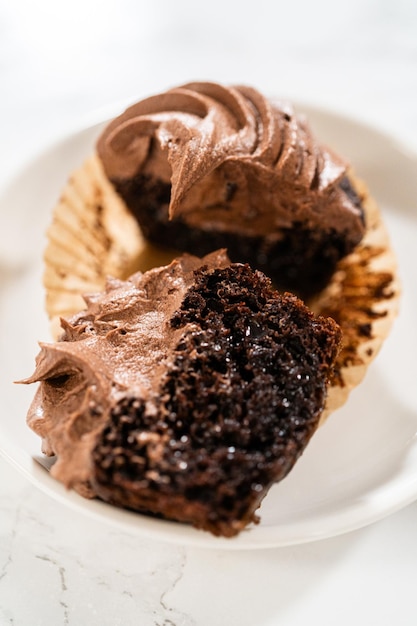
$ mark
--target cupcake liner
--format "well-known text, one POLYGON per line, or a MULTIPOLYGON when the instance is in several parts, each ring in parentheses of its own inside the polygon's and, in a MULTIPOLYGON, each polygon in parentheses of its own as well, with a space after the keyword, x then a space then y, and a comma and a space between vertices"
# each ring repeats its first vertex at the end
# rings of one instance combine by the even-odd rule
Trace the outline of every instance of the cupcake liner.
POLYGON ((52 221, 47 231, 47 243, 44 255, 45 268, 43 280, 46 293, 46 310, 56 329, 56 317, 69 315, 85 307, 82 294, 103 289, 107 276, 127 277, 137 266, 137 260, 144 246, 144 241, 136 221, 119 198, 106 178, 98 158, 94 155, 80 168, 76 170, 68 181, 54 210, 52 221))
MULTIPOLYGON (((44 256, 45 261, 44 284, 46 292, 46 309, 51 321, 52 333, 56 339, 60 332, 60 317, 69 317, 86 307, 82 295, 102 290, 108 277, 125 278, 135 271, 145 271, 151 268, 169 263, 175 256, 175 252, 159 249, 144 240, 136 220, 131 214, 106 177, 99 159, 95 154, 70 178, 54 210, 52 222, 47 232, 47 244, 44 256)), ((361 382, 370 363, 375 357, 389 332, 397 312, 400 289, 397 275, 396 262, 379 209, 363 182, 351 172, 349 177, 364 206, 366 218, 366 234, 362 241, 350 255, 341 260, 329 284, 309 305, 315 313, 333 317, 341 326, 343 333, 343 347, 338 360, 337 370, 329 387, 326 405, 320 423, 345 402, 353 388, 361 382)))
POLYGON ((350 393, 363 379, 370 364, 378 353, 390 331, 399 308, 400 286, 397 270, 396 258, 391 246, 388 234, 377 204, 371 196, 364 182, 351 173, 350 180, 361 199, 365 210, 366 226, 365 236, 353 252, 339 262, 338 267, 329 284, 309 305, 316 313, 333 317, 341 326, 343 333, 342 349, 337 362, 337 369, 329 387, 325 409, 321 418, 321 425, 329 415, 345 403, 350 393))

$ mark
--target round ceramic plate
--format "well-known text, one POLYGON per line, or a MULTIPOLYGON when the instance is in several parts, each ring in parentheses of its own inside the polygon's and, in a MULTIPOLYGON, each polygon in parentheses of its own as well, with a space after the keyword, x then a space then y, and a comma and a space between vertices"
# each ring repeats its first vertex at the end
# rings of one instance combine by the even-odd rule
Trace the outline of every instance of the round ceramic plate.
POLYGON ((38 486, 62 503, 95 517, 97 521, 161 540, 218 548, 262 548, 300 543, 337 535, 373 522, 409 503, 417 497, 417 395, 415 385, 415 355, 417 351, 417 332, 415 323, 417 271, 417 157, 381 133, 353 120, 322 110, 299 106, 308 116, 317 136, 350 159, 358 175, 365 179, 381 207, 398 255, 403 292, 400 314, 388 339, 361 386, 353 392, 346 406, 334 414, 316 434, 302 457, 288 477, 271 489, 260 510, 261 524, 250 527, 233 540, 219 539, 185 525, 159 520, 119 509, 98 501, 87 500, 66 489, 49 475, 46 461, 40 453, 40 440, 26 427, 25 418, 35 388, 12 384, 33 372, 38 340, 49 340, 48 324, 43 309, 43 291, 41 282, 44 235, 53 207, 68 176, 91 152, 102 125, 98 124, 71 135, 52 147, 24 169, 2 194, 0 200, 0 395, 2 402, 0 429, 0 451, 38 486))

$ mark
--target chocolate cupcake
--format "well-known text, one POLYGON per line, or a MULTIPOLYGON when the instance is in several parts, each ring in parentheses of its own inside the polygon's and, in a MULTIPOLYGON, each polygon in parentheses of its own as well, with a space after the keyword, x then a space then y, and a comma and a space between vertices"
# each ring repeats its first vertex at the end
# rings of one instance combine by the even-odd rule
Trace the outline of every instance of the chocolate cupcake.
POLYGON ((76 312, 83 307, 82 294, 104 289, 107 277, 127 278, 132 272, 166 264, 181 250, 200 255, 225 246, 232 261, 247 262, 266 273, 280 289, 294 291, 317 311, 333 316, 342 328, 345 344, 338 361, 338 374, 330 393, 332 410, 344 402, 352 388, 360 382, 387 335, 397 310, 399 291, 395 260, 380 212, 364 183, 356 178, 345 161, 316 139, 306 120, 295 113, 290 105, 269 100, 249 87, 226 87, 210 83, 192 83, 143 100, 112 121, 98 139, 96 153, 71 176, 55 209, 45 253, 46 306, 56 337, 59 332, 59 318, 76 312))
POLYGON ((28 418, 30 426, 44 439, 44 452, 58 458, 51 472, 63 483, 90 497, 96 496, 121 506, 190 523, 219 535, 232 536, 256 519, 256 509, 272 484, 287 475, 318 426, 349 397, 383 344, 398 309, 399 289, 395 259, 379 209, 364 184, 356 178, 344 160, 319 143, 306 122, 287 105, 266 99, 252 88, 193 83, 141 101, 110 123, 98 140, 96 152, 71 176, 55 209, 45 252, 46 305, 58 343, 42 345, 35 374, 25 382, 42 381, 28 418), (164 268, 180 251, 188 253, 164 268), (227 248, 230 260, 216 249, 227 248), (209 255, 201 260, 188 254, 209 255))
POLYGON ((278 293, 265 275, 242 264, 231 264, 223 251, 204 258, 182 257, 168 266, 136 274, 126 281, 111 279, 104 292, 86 298, 87 309, 65 322, 59 343, 42 345, 35 373, 26 383, 41 382, 28 416, 29 425, 43 438, 43 452, 58 457, 50 472, 66 485, 89 497, 95 496, 116 505, 189 523, 218 535, 232 537, 257 518, 256 511, 271 485, 285 477, 302 453, 319 424, 340 343, 341 331, 332 319, 313 315, 295 295, 278 293))
POLYGON ((136 218, 145 237, 153 243, 195 254, 205 254, 218 248, 226 248, 232 261, 247 262, 269 275, 277 286, 297 292, 305 298, 315 294, 327 284, 339 260, 351 252, 363 237, 365 230, 364 209, 344 161, 315 139, 305 119, 297 116, 291 106, 272 102, 254 89, 247 87, 226 87, 211 83, 192 83, 135 104, 110 123, 98 141, 97 151, 106 175, 125 204, 136 218))

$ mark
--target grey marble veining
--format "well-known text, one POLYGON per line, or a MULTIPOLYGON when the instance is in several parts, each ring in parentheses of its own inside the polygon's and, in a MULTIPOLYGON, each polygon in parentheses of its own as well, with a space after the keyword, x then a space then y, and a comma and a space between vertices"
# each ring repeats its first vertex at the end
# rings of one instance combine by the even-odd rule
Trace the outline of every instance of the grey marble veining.
POLYGON ((188 548, 161 544, 104 526, 57 503, 30 485, 0 459, 0 476, 8 481, 8 490, 2 482, 0 504, 0 626, 77 626, 84 624, 103 626, 207 626, 214 624, 236 626, 283 624, 303 624, 312 615, 321 615, 323 624, 353 624, 358 618, 357 609, 361 605, 362 624, 370 624, 377 614, 379 624, 390 625, 399 605, 405 607, 400 624, 407 626, 413 625, 416 613, 412 613, 417 556, 417 541, 406 544, 399 538, 413 537, 417 515, 417 503, 382 522, 360 531, 317 543, 271 550, 233 552, 188 548), (395 586, 394 570, 402 583, 395 586))
MULTIPOLYGON (((20 477, 11 475, 15 486, 11 495, 1 495, 0 507, 0 624, 27 625, 56 624, 71 625, 76 624, 153 625, 158 624, 192 626, 193 620, 170 604, 169 595, 181 581, 186 561, 186 550, 180 547, 163 546, 107 528, 98 527, 95 523, 65 508, 59 508, 46 496, 40 493, 20 477), (103 605, 107 609, 102 613, 103 605)), ((1 460, 2 477, 7 475, 8 468, 4 468, 1 460)))

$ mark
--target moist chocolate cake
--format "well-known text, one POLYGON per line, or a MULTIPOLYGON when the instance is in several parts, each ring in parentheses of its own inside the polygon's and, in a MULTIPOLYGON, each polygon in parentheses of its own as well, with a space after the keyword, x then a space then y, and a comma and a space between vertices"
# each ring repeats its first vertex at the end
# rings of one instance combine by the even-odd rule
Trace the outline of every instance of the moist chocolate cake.
POLYGON ((233 536, 257 517, 255 511, 272 484, 286 476, 318 426, 342 403, 360 382, 387 335, 397 311, 399 289, 395 259, 380 212, 367 189, 341 158, 316 141, 306 121, 285 104, 269 100, 253 89, 195 82, 139 102, 109 124, 99 139, 96 152, 71 174, 56 206, 47 233, 44 281, 47 311, 58 343, 42 345, 35 374, 25 382, 42 381, 28 416, 29 425, 43 438, 43 452, 57 457, 51 471, 55 477, 87 497, 99 497, 120 506, 189 523, 220 535, 233 536), (213 253, 202 260, 187 255, 163 268, 181 250, 201 255, 226 246, 232 263, 221 253, 213 253), (288 289, 303 297, 316 317, 288 289), (284 293, 274 292, 270 280, 284 293))
POLYGON ((43 439, 44 453, 58 457, 51 472, 65 484, 90 497, 97 496, 116 505, 189 523, 218 535, 232 537, 257 518, 255 512, 272 484, 285 477, 305 448, 318 425, 326 398, 327 386, 339 348, 341 331, 333 319, 314 316, 295 295, 277 293, 268 277, 244 264, 230 263, 223 251, 200 259, 186 255, 165 267, 134 275, 126 281, 110 280, 104 293, 86 297, 87 309, 63 323, 63 334, 56 344, 42 344, 34 375, 24 382, 42 381, 28 415, 28 423, 43 439))
POLYGON ((270 276, 278 287, 297 292, 305 298, 315 294, 327 284, 339 260, 351 252, 360 241, 365 231, 364 213, 360 198, 343 160, 318 143, 305 120, 287 104, 270 101, 254 89, 242 86, 226 87, 212 83, 191 83, 138 102, 109 124, 98 141, 97 150, 105 172, 118 194, 137 219, 144 237, 154 243, 199 255, 224 247, 233 261, 246 262, 270 276))

